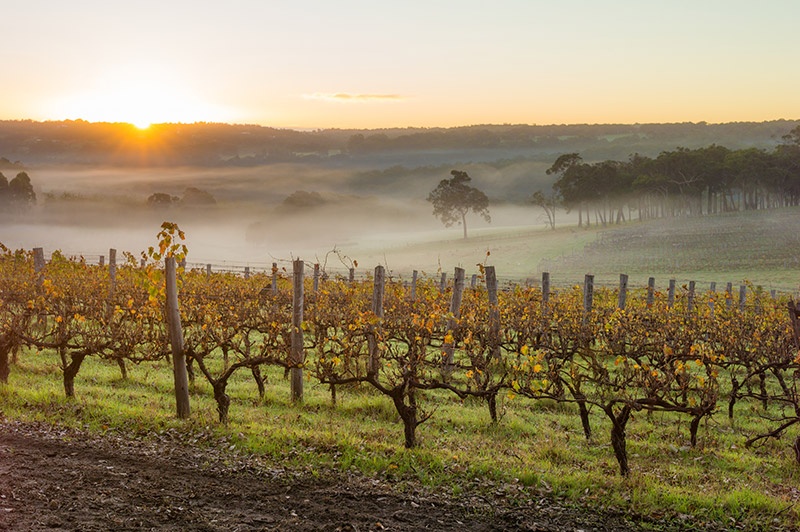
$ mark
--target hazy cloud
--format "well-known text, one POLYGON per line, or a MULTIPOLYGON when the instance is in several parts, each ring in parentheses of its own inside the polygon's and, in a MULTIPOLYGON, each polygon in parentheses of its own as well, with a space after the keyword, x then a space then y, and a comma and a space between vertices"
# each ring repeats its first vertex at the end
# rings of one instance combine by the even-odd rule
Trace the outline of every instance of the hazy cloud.
POLYGON ((400 101, 405 99, 404 96, 396 94, 363 94, 341 93, 316 93, 303 96, 308 99, 312 99, 329 101, 350 102, 392 101, 400 101))

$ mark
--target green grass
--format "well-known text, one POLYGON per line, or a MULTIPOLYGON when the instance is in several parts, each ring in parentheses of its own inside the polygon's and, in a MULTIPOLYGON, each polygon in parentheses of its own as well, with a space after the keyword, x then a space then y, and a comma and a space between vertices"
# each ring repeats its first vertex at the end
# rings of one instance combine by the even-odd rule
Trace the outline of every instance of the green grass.
POLYGON ((539 280, 542 271, 549 271, 554 286, 566 286, 582 283, 585 273, 594 274, 597 284, 612 285, 619 283, 619 273, 629 274, 631 287, 645 287, 649 276, 656 277, 657 288, 664 289, 671 277, 683 284, 694 279, 708 289, 707 283, 716 282, 718 291, 724 290, 726 282, 733 282, 735 287, 747 280, 768 290, 790 291, 796 288, 800 256, 800 208, 794 207, 689 218, 671 218, 586 228, 560 223, 554 232, 540 226, 532 226, 483 228, 471 231, 468 239, 461 238, 458 231, 449 230, 441 236, 405 242, 382 241, 378 243, 342 247, 343 252, 368 268, 375 264, 384 264, 395 273, 408 277, 413 268, 433 276, 439 270, 451 273, 454 266, 466 267, 468 274, 477 273, 477 263, 495 265, 500 280, 509 281, 539 280))
POLYGON ((692 528, 709 524, 757 530, 780 526, 790 529, 800 527, 800 517, 796 509, 800 472, 786 438, 754 449, 744 448, 745 435, 765 427, 759 404, 744 402, 737 404, 735 424, 731 424, 722 410, 701 426, 698 448, 688 447, 688 420, 674 415, 637 413, 627 428, 631 475, 621 479, 609 444, 608 423, 596 410, 592 412, 594 441, 585 441, 576 411, 569 405, 503 396, 500 423, 492 426, 486 406, 478 400, 461 400, 439 393, 424 393, 422 406, 435 410, 433 417, 418 429, 419 447, 410 451, 402 447, 402 427, 389 400, 367 387, 341 387, 338 391, 339 405, 331 406, 329 388, 307 381, 304 403, 292 404, 282 370, 269 370, 267 393, 263 401, 258 399, 255 385, 247 372, 236 373, 228 389, 232 399, 229 426, 219 426, 210 386, 199 379, 191 388, 192 415, 188 421, 176 420, 170 365, 163 363, 131 366, 129 380, 121 381, 117 366, 90 357, 76 379, 76 400, 64 400, 56 356, 46 352, 22 354, 7 386, 0 386, 0 402, 5 418, 57 423, 99 433, 111 431, 134 438, 173 437, 190 444, 231 448, 310 475, 323 475, 346 471, 392 480, 399 489, 420 484, 452 496, 474 491, 503 495, 508 502, 547 495, 567 504, 617 510, 654 520, 654 528, 665 520, 692 528))

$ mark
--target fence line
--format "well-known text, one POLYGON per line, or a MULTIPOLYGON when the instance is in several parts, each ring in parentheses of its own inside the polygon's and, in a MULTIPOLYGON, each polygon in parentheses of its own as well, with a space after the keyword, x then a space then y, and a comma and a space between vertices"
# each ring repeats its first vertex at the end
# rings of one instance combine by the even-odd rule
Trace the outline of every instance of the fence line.
MULTIPOLYGON (((252 261, 218 261, 214 262, 186 261, 182 264, 186 269, 204 271, 208 275, 215 273, 233 274, 248 277, 252 275, 265 274, 272 275, 273 279, 290 277, 295 259, 277 259, 278 262, 252 261)), ((548 290, 569 288, 580 285, 583 281, 579 279, 568 279, 560 278, 548 270, 536 275, 522 277, 496 274, 497 285, 500 290, 508 290, 518 286, 546 286, 548 290)), ((372 279, 373 273, 369 268, 358 268, 343 266, 327 266, 323 271, 319 262, 305 261, 303 262, 315 271, 315 291, 320 279, 330 278, 363 281, 372 279)), ((453 279, 449 278, 446 271, 438 270, 432 273, 427 273, 422 270, 392 270, 385 267, 387 282, 397 281, 411 283, 428 278, 438 283, 441 290, 452 288, 453 279)), ((125 262, 111 257, 117 251, 112 248, 107 255, 102 253, 66 253, 59 250, 62 255, 68 258, 85 260, 86 264, 96 264, 102 267, 107 267, 106 262, 113 263, 117 269, 125 262)), ((709 281, 705 290, 697 281, 689 280, 680 283, 673 277, 669 277, 667 288, 670 300, 674 302, 674 295, 678 287, 693 287, 690 292, 716 292, 717 281, 709 281)), ((738 299, 740 305, 748 285, 765 290, 774 298, 781 294, 796 294, 799 290, 780 288, 759 288, 764 285, 757 283, 740 283, 738 299)), ((611 278, 612 274, 604 274, 601 278, 593 273, 593 287, 618 288, 620 284, 611 278)), ((485 281, 483 273, 470 273, 470 287, 475 288, 479 285, 485 287, 485 281)), ((34 248, 38 261, 48 261, 52 259, 53 252, 48 253, 39 248, 34 248)), ((650 276, 646 287, 649 295, 656 291, 656 277, 650 276)), ((628 285, 628 274, 620 273, 626 277, 625 289, 635 289, 636 285, 628 285)), ((727 281, 728 293, 734 284, 727 281)), ((141 259, 138 266, 144 265, 145 261, 141 259)), ((732 297, 728 299, 726 304, 730 305, 732 297)))

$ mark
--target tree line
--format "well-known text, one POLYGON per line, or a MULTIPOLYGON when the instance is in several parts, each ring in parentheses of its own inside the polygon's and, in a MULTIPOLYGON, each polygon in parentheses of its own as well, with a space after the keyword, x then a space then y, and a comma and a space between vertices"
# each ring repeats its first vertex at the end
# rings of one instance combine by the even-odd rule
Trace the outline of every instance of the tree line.
POLYGON ((797 120, 779 120, 766 122, 641 124, 565 124, 543 125, 511 124, 495 125, 487 124, 448 128, 399 128, 372 130, 328 129, 301 131, 246 124, 195 123, 191 124, 155 124, 143 131, 125 123, 95 123, 78 120, 39 122, 28 120, 0 121, 0 154, 17 157, 24 154, 27 163, 58 163, 175 166, 193 165, 212 166, 250 166, 286 162, 338 162, 380 155, 396 164, 428 165, 433 151, 448 153, 442 163, 463 162, 464 150, 471 151, 470 160, 491 161, 515 157, 547 161, 555 152, 580 151, 589 159, 623 156, 633 151, 649 154, 678 142, 687 147, 700 147, 713 141, 737 148, 752 147, 772 147, 781 134, 800 124, 797 120), (414 152, 426 156, 416 158, 408 156, 414 152))
POLYGON ((578 226, 598 225, 617 223, 636 218, 642 220, 672 217, 700 216, 719 213, 796 206, 800 204, 800 125, 782 137, 782 142, 771 150, 756 148, 730 149, 715 144, 695 149, 680 147, 670 151, 662 151, 656 158, 633 153, 627 161, 605 160, 588 164, 577 152, 560 155, 546 173, 558 176, 549 194, 537 190, 531 198, 531 202, 546 209, 550 226, 555 229, 555 208, 561 206, 568 211, 578 211, 578 226))

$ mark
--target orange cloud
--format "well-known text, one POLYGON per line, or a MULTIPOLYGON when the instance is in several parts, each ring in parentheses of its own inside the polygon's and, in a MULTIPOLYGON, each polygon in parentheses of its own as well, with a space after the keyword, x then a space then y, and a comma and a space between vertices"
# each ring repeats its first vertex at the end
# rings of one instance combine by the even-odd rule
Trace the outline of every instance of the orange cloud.
POLYGON ((341 93, 316 93, 304 96, 305 98, 310 99, 329 101, 348 102, 360 102, 383 101, 400 101, 406 99, 402 95, 394 94, 363 94, 341 93))

